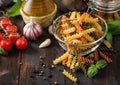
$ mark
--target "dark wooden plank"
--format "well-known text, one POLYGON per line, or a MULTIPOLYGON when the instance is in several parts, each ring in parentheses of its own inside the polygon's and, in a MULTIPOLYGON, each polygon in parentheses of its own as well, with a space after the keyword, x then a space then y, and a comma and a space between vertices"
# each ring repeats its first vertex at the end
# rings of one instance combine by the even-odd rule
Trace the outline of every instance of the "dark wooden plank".
POLYGON ((12 50, 9 54, 9 56, 4 56, 0 55, 0 85, 17 85, 18 81, 18 78, 19 74, 18 76, 19 68, 19 60, 20 56, 19 55, 19 51, 15 50, 12 50))
POLYGON ((23 52, 22 53, 23 63, 22 68, 20 85, 33 85, 33 82, 36 85, 51 85, 56 81, 60 83, 60 85, 64 85, 64 77, 65 76, 61 75, 61 71, 58 71, 63 68, 62 66, 58 69, 59 68, 52 69, 50 68, 52 64, 52 61, 57 57, 63 54, 64 52, 64 51, 58 44, 54 38, 54 37, 48 34, 47 31, 44 31, 43 35, 36 41, 30 41, 29 44, 28 48, 23 52), (50 38, 52 40, 52 44, 49 47, 40 49, 39 47, 38 49, 39 44, 45 40, 46 38, 50 38), (29 68, 30 70, 28 71, 26 67, 26 63, 27 63, 31 64, 29 68), (43 76, 41 76, 40 77, 39 72, 42 71, 44 72, 43 76), (23 73, 24 70, 28 73, 26 74, 23 73), (39 58, 42 57, 42 59, 39 58), (26 82, 29 81, 29 83, 26 82), (45 64, 45 68, 44 66, 45 64), (27 77, 29 78, 26 78, 27 77))

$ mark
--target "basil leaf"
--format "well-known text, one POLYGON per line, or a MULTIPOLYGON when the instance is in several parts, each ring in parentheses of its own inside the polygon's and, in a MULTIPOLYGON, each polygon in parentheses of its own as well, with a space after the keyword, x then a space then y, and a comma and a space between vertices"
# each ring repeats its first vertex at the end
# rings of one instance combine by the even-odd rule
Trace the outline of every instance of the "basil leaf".
POLYGON ((107 62, 105 60, 101 59, 102 60, 97 61, 96 66, 98 69, 101 69, 106 67, 107 66, 107 62))
POLYGON ((0 47, 0 54, 3 55, 8 55, 8 54, 4 49, 0 47))
POLYGON ((106 38, 111 44, 112 42, 112 35, 109 31, 106 36, 106 38))
POLYGON ((108 23, 108 33, 109 31, 112 35, 116 35, 120 34, 120 20, 115 20, 117 21, 112 21, 108 23))
POLYGON ((20 1, 16 3, 6 12, 7 15, 15 17, 13 16, 16 16, 20 15, 20 9, 22 2, 20 1))
POLYGON ((95 66, 94 64, 94 66, 90 66, 88 69, 87 74, 88 78, 91 78, 95 76, 98 72, 98 70, 95 66))

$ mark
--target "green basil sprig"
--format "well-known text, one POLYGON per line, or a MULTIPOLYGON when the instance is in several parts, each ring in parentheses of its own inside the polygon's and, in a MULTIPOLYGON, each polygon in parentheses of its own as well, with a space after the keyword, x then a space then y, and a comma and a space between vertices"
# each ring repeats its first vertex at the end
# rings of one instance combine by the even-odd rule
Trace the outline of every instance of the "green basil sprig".
POLYGON ((101 59, 102 60, 97 61, 96 66, 98 69, 101 69, 106 67, 107 66, 107 62, 105 60, 101 59))
POLYGON ((20 9, 22 2, 21 0, 14 0, 15 3, 11 8, 7 10, 6 14, 13 17, 20 15, 20 9))
POLYGON ((101 69, 106 67, 107 66, 107 62, 105 60, 101 59, 102 60, 97 61, 95 65, 93 63, 88 69, 87 74, 88 78, 92 78, 93 77, 98 73, 98 69, 101 69))
POLYGON ((114 21, 108 22, 108 32, 106 38, 111 44, 112 42, 112 35, 119 35, 120 33, 120 20, 116 20, 114 21))
POLYGON ((98 72, 98 70, 95 65, 92 64, 88 69, 87 74, 89 78, 91 78, 97 74, 98 72))

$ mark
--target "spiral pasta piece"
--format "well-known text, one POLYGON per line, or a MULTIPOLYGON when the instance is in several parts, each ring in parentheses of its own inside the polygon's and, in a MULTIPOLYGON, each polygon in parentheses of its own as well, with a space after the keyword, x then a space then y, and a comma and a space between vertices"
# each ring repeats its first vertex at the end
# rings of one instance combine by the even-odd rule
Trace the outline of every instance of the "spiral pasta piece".
POLYGON ((111 14, 106 15, 108 16, 106 21, 109 22, 114 20, 113 15, 111 14))
POLYGON ((114 14, 115 20, 120 20, 120 17, 118 12, 115 12, 114 14))
POLYGON ((74 69, 75 67, 76 61, 76 57, 73 57, 73 59, 71 63, 70 69, 74 69))
POLYGON ((68 42, 75 39, 79 38, 84 34, 82 33, 78 33, 74 34, 70 36, 64 38, 66 42, 67 40, 68 42))
POLYGON ((68 78, 72 81, 75 82, 77 82, 77 78, 67 71, 65 69, 62 73, 68 78))
POLYGON ((69 28, 69 25, 66 23, 61 25, 63 29, 64 30, 69 28))
POLYGON ((112 62, 111 57, 110 59, 107 55, 100 51, 99 53, 101 56, 102 57, 109 63, 111 63, 112 62))
POLYGON ((94 59, 94 53, 90 53, 87 57, 87 58, 92 59, 94 59))
MULTIPOLYGON (((76 12, 72 12, 70 16, 70 20, 77 18, 76 17, 76 12)), ((78 21, 74 20, 69 22, 71 22, 71 24, 75 25, 73 24, 77 24, 75 23, 78 21)))
POLYGON ((85 19, 85 22, 94 23, 99 21, 98 18, 88 17, 85 19))
POLYGON ((67 67, 70 67, 72 62, 73 56, 71 55, 69 55, 67 63, 67 67))
POLYGON ((75 64, 74 69, 71 70, 74 72, 79 69, 80 69, 80 68, 78 60, 75 64))
POLYGON ((90 63, 88 64, 93 64, 95 62, 91 59, 89 59, 84 57, 78 56, 77 59, 83 62, 90 63))
POLYGON ((94 52, 94 60, 97 61, 98 61, 99 57, 98 55, 98 51, 97 48, 94 52))
POLYGON ((89 17, 89 14, 87 13, 83 13, 80 18, 79 23, 81 26, 82 24, 87 17, 89 17))
POLYGON ((93 42, 91 41, 95 41, 94 38, 87 34, 85 35, 83 35, 87 40, 93 42))
POLYGON ((72 40, 71 43, 74 44, 82 44, 82 42, 80 40, 76 39, 74 40, 72 40))
POLYGON ((75 29, 76 27, 78 34, 80 31, 81 33, 83 29, 82 28, 79 24, 80 23, 76 23, 75 25, 75 29))
POLYGON ((77 12, 76 15, 77 21, 79 21, 81 16, 80 13, 77 12))
POLYGON ((64 65, 65 66, 68 60, 68 57, 62 61, 62 65, 64 65))
POLYGON ((82 36, 81 38, 80 36, 80 40, 82 41, 82 44, 86 44, 87 42, 86 38, 82 36))
POLYGON ((82 33, 84 34, 82 35, 89 34, 96 31, 96 29, 94 28, 90 28, 86 30, 85 29, 82 33))
POLYGON ((62 24, 65 24, 67 21, 67 17, 64 15, 63 15, 61 20, 62 24))
POLYGON ((85 75, 86 75, 87 70, 85 64, 84 63, 79 61, 79 69, 80 67, 85 75))
POLYGON ((61 62, 69 56, 69 53, 67 52, 64 54, 60 57, 59 57, 52 62, 55 64, 57 64, 61 62))
POLYGON ((64 34, 69 34, 74 32, 75 31, 75 27, 72 27, 63 31, 64 34))
POLYGON ((107 48, 111 48, 113 46, 106 40, 103 41, 104 44, 107 48))
POLYGON ((96 21, 94 24, 98 32, 99 33, 103 35, 102 27, 100 25, 100 23, 99 25, 96 21))

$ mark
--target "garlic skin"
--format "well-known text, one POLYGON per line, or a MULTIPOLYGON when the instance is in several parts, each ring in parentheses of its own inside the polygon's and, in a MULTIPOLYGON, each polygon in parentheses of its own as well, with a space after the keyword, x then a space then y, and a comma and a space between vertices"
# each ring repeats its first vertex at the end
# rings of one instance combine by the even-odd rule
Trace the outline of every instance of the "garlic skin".
POLYGON ((50 35, 53 35, 53 30, 52 32, 53 25, 51 25, 48 27, 48 31, 50 35))
POLYGON ((27 24, 26 24, 23 29, 23 35, 29 40, 36 40, 42 33, 42 28, 39 24, 31 22, 27 24))
POLYGON ((43 48, 49 46, 51 44, 51 40, 49 38, 47 39, 39 45, 39 48, 43 48))

